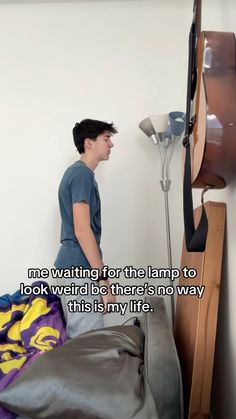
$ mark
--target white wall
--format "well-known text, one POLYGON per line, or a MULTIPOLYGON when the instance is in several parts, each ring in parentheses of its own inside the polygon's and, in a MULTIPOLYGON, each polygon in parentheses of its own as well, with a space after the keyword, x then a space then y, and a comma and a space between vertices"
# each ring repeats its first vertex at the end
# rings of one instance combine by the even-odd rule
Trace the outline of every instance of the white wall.
MULTIPOLYGON (((105 263, 112 267, 131 265, 137 268, 149 266, 167 267, 164 207, 163 195, 159 186, 160 164, 158 152, 139 129, 138 124, 144 117, 153 114, 185 109, 188 34, 192 15, 192 2, 188 0, 148 1, 62 2, 27 2, 7 4, 0 2, 0 49, 1 133, 0 174, 1 212, 0 235, 1 275, 0 294, 16 291, 20 282, 31 283, 26 274, 29 267, 51 268, 59 246, 60 221, 57 200, 57 188, 65 167, 80 157, 73 148, 71 130, 75 122, 87 117, 115 122, 119 129, 110 161, 102 164, 96 171, 102 202, 103 234, 102 244, 105 263)), ((227 202, 227 237, 219 319, 213 407, 217 419, 233 419, 236 415, 235 395, 236 387, 236 332, 234 326, 235 307, 234 300, 236 289, 234 274, 235 269, 236 227, 234 216, 236 204, 235 183, 224 190, 209 193, 208 198, 227 202)), ((172 183, 170 197, 170 206, 174 267, 179 267, 183 229, 182 211, 181 144, 179 144, 171 164, 172 183)), ((209 30, 235 31, 236 8, 234 0, 209 0, 204 2, 202 28, 209 30)), ((106 316, 106 324, 122 322, 130 316, 106 316)), ((199 194, 195 192, 196 204, 199 205, 199 194)))
MULTIPOLYGON (((2 94, 1 109, 2 121, 1 188, 3 200, 3 222, 1 226, 3 271, 2 292, 13 291, 21 281, 27 281, 27 267, 52 267, 58 248, 60 220, 57 202, 57 189, 61 176, 67 165, 80 157, 72 144, 71 130, 75 122, 85 117, 97 118, 115 122, 119 129, 119 134, 114 138, 115 144, 110 161, 97 169, 96 176, 99 183, 103 209, 103 242, 104 260, 109 266, 118 267, 129 265, 140 267, 150 264, 157 267, 166 265, 164 202, 159 183, 160 173, 158 151, 139 129, 137 123, 150 114, 185 108, 186 53, 179 47, 185 38, 192 10, 187 7, 183 17, 180 8, 177 13, 186 26, 179 25, 183 36, 176 43, 176 36, 170 28, 176 27, 176 15, 169 5, 153 2, 96 2, 92 4, 80 3, 1 5, 1 28, 2 94), (171 58, 178 61, 178 75, 175 70, 171 58), (180 50, 183 58, 179 60, 180 50)), ((182 237, 180 189, 181 191, 181 144, 172 165, 173 182, 170 206, 173 213, 181 218, 176 231, 182 237)), ((179 265, 180 247, 174 245, 174 263, 179 265)), ((173 243, 180 243, 173 233, 173 243)))

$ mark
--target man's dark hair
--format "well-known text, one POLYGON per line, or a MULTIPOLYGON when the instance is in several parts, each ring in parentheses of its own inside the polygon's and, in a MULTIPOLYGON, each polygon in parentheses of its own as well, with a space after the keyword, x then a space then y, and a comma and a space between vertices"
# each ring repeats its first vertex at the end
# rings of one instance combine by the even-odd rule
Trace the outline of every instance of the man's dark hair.
POLYGON ((80 154, 85 152, 84 146, 84 142, 86 138, 89 138, 95 141, 98 135, 102 134, 104 131, 108 131, 112 133, 113 134, 117 133, 117 129, 114 127, 113 122, 111 123, 104 122, 96 120, 89 119, 85 119, 80 122, 81 123, 76 123, 73 129, 73 135, 74 143, 77 149, 80 154))

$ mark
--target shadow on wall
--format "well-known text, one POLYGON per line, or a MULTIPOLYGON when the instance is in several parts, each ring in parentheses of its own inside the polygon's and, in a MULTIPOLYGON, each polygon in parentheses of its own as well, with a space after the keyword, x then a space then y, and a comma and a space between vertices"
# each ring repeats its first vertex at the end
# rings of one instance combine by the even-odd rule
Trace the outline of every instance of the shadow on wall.
POLYGON ((232 338, 230 335, 230 325, 229 302, 229 286, 228 263, 228 246, 227 227, 226 229, 224 243, 224 250, 222 270, 222 275, 220 293, 219 304, 218 321, 216 341, 216 346, 212 387, 211 407, 213 419, 226 419, 224 418, 232 419, 236 417, 235 391, 235 380, 233 367, 234 361, 234 356, 231 343, 232 338))

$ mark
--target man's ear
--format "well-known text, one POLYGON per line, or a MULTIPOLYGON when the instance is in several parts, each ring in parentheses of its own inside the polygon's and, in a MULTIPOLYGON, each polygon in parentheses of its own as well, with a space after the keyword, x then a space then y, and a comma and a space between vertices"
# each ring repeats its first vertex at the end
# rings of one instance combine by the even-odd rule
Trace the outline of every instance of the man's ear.
POLYGON ((84 146, 86 149, 91 150, 93 145, 92 142, 93 144, 93 140, 92 140, 89 138, 85 138, 84 142, 84 146))

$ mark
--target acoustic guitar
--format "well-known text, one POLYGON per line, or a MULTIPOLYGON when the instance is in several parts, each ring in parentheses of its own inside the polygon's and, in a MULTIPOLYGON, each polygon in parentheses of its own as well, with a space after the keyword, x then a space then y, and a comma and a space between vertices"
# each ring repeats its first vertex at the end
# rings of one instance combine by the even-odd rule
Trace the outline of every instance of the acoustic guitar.
POLYGON ((188 252, 203 252, 205 248, 208 230, 208 222, 206 213, 203 203, 203 193, 202 197, 202 214, 199 224, 195 227, 193 212, 192 188, 225 188, 236 176, 236 70, 235 61, 236 57, 235 34, 228 32, 219 32, 201 31, 201 0, 194 0, 194 8, 193 21, 190 29, 189 40, 188 82, 187 91, 185 135, 183 142, 185 148, 184 187, 184 217, 186 248, 188 252))
POLYGON ((191 153, 192 169, 192 188, 204 188, 207 186, 212 186, 216 188, 223 188, 229 184, 236 176, 236 61, 236 54, 235 37, 234 33, 229 32, 201 31, 201 0, 195 0, 194 8, 197 45, 195 52, 196 56, 197 80, 195 96, 195 109, 194 107, 195 120, 192 137, 191 153))

